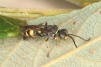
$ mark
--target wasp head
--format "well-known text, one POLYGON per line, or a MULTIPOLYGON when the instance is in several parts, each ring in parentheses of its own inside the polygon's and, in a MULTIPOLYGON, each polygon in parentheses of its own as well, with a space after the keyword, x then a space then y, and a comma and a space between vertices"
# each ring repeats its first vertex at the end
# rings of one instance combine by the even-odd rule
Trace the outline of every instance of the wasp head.
POLYGON ((58 31, 58 35, 60 38, 67 39, 68 33, 67 35, 68 31, 66 29, 62 29, 58 31))

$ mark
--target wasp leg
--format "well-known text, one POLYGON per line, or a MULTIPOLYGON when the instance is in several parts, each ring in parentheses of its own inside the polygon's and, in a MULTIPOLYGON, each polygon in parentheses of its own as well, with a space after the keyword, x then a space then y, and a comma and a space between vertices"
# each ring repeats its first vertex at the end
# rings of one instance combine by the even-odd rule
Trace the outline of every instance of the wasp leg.
POLYGON ((54 38, 52 39, 56 40, 56 45, 58 45, 58 36, 54 36, 54 38))
POLYGON ((50 56, 50 50, 48 49, 46 54, 47 54, 48 59, 50 56))
POLYGON ((49 48, 48 42, 47 42, 49 38, 49 36, 46 40, 47 45, 46 43, 47 48, 49 48))
POLYGON ((47 57, 50 58, 50 54, 52 50, 53 49, 48 49, 47 52, 47 57))
POLYGON ((58 40, 56 38, 56 45, 58 45, 58 40))
POLYGON ((23 40, 26 40, 28 37, 24 35, 23 36, 23 40))
POLYGON ((38 36, 43 37, 45 35, 43 35, 36 33, 38 36))
POLYGON ((45 40, 48 41, 49 37, 45 40))

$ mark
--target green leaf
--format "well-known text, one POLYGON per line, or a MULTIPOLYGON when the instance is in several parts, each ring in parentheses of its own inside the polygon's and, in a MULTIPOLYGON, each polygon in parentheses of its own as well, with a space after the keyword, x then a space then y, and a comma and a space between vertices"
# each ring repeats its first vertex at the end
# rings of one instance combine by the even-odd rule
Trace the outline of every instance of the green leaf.
POLYGON ((0 15, 0 38, 4 38, 14 36, 19 34, 20 32, 18 26, 19 28, 19 24, 23 21, 16 19, 12 18, 0 15))
POLYGON ((37 37, 30 39, 32 38, 23 41, 21 36, 14 37, 5 39, 5 41, 0 40, 0 66, 3 67, 100 67, 101 65, 101 29, 101 2, 99 2, 94 4, 93 4, 86 7, 80 10, 77 10, 72 12, 68 14, 62 14, 54 16, 50 16, 42 17, 32 20, 27 20, 27 23, 30 24, 37 24, 45 22, 48 22, 48 24, 54 24, 58 25, 60 29, 62 29, 64 28, 68 30, 68 33, 78 35, 86 39, 91 38, 91 40, 89 41, 84 41, 76 37, 72 37, 74 38, 76 43, 78 47, 79 48, 75 48, 75 47, 72 40, 68 37, 68 39, 67 40, 59 39, 57 44, 56 46, 56 41, 51 39, 47 42, 45 41, 47 37, 37 37), (50 56, 48 59, 46 54, 47 54, 49 50, 50 54, 50 56), (49 48, 46 47, 47 43, 49 46, 49 48))

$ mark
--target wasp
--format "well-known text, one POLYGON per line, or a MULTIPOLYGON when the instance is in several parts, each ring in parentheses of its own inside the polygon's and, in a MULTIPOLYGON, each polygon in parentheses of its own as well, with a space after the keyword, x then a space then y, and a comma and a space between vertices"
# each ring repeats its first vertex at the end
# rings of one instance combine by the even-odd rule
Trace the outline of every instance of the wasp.
POLYGON ((77 35, 73 34, 69 34, 67 30, 65 29, 59 29, 57 25, 48 25, 46 21, 46 23, 42 23, 38 25, 32 25, 20 26, 24 28, 23 38, 24 40, 28 38, 31 38, 37 35, 38 36, 42 36, 40 37, 47 36, 49 37, 45 40, 48 41, 49 38, 57 40, 58 38, 63 39, 67 39, 67 37, 70 37, 72 40, 76 48, 77 48, 77 46, 75 42, 75 41, 72 36, 78 37, 79 38, 85 41, 89 41, 90 39, 91 38, 87 39, 87 40, 77 35))
MULTIPOLYGON (((30 25, 20 26, 24 28, 23 37, 24 40, 28 38, 31 38, 37 35, 38 36, 42 37, 46 36, 49 37, 45 40, 48 41, 51 37, 51 39, 56 40, 59 38, 62 39, 67 39, 67 37, 70 37, 72 40, 76 48, 77 48, 77 46, 75 42, 75 41, 72 36, 78 37, 79 38, 85 41, 89 41, 90 39, 91 38, 87 39, 87 40, 77 35, 71 34, 70 35, 66 29, 59 29, 57 25, 48 25, 46 21, 45 23, 42 23, 38 25, 30 25)), ((49 52, 47 56, 48 58, 49 56, 49 52)))

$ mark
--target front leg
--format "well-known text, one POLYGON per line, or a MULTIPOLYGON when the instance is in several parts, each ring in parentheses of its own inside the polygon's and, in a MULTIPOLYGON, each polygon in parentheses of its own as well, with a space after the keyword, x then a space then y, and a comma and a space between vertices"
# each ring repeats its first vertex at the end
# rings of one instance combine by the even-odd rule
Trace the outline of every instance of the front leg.
POLYGON ((23 40, 26 40, 28 37, 24 35, 23 36, 23 40))
POLYGON ((46 40, 47 42, 49 40, 49 36, 46 40))

